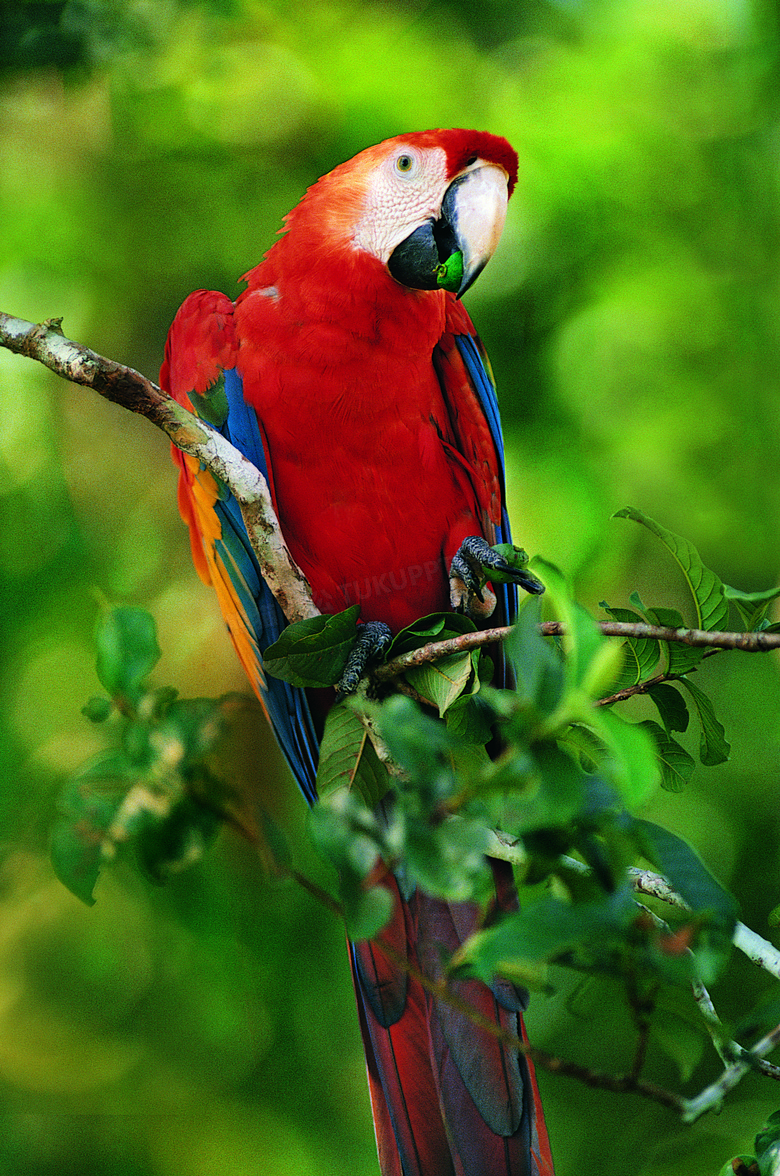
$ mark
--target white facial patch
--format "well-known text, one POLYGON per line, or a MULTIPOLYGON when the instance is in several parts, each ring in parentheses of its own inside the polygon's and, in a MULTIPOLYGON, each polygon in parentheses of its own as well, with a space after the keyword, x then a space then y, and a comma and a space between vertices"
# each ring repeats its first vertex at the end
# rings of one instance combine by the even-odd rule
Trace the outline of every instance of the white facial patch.
POLYGON ((355 248, 363 250, 386 264, 396 247, 424 222, 438 218, 448 181, 446 152, 441 148, 430 148, 423 150, 402 144, 397 144, 391 155, 372 173, 367 187, 363 214, 357 224, 352 238, 355 248))

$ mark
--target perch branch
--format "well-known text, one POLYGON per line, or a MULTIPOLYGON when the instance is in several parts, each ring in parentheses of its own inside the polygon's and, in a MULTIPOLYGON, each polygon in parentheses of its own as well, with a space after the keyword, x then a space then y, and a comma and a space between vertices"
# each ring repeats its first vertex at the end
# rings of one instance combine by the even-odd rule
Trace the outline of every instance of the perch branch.
MULTIPOLYGON (((604 621, 598 623, 602 635, 630 639, 652 639, 704 648, 714 652, 718 649, 733 649, 748 652, 761 652, 780 649, 780 634, 760 631, 739 632, 713 631, 685 628, 678 629, 647 624, 604 621)), ((457 653, 466 652, 509 639, 513 628, 507 626, 485 629, 430 643, 403 654, 373 671, 375 681, 386 682, 414 668, 457 653)), ((602 704, 623 699, 647 689, 651 685, 680 675, 659 675, 649 683, 639 683, 606 700, 602 704)), ((565 636, 565 628, 558 622, 544 622, 538 627, 542 636, 565 636)))
POLYGON ((0 312, 0 344, 15 353, 36 360, 64 379, 91 388, 107 399, 145 417, 166 433, 176 447, 198 460, 229 488, 239 504, 248 535, 265 580, 288 620, 293 621, 317 615, 308 583, 294 561, 284 540, 273 507, 267 483, 260 472, 216 430, 181 405, 168 394, 135 370, 108 359, 64 337, 60 319, 50 319, 37 325, 0 312))

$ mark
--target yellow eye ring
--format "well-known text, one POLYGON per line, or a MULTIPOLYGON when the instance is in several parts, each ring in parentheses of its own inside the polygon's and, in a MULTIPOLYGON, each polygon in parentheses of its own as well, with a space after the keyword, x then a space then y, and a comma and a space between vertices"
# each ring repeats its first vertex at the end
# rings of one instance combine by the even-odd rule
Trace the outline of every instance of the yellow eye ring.
POLYGON ((407 153, 403 153, 396 158, 395 165, 396 171, 400 174, 407 175, 413 171, 415 162, 413 156, 407 153))

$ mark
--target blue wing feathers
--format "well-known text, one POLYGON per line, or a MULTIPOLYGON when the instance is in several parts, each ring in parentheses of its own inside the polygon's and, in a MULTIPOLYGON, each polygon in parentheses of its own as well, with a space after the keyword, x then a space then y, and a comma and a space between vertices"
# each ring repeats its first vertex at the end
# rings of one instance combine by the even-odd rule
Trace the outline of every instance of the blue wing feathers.
MULTIPOLYGON (((275 599, 263 579, 247 538, 239 506, 234 497, 230 495, 215 504, 223 536, 216 546, 235 591, 249 635, 259 655, 277 639, 287 622, 275 599)), ((261 692, 278 742, 305 798, 311 805, 316 799, 315 785, 319 746, 305 692, 279 679, 263 675, 255 684, 261 692)), ((241 377, 236 370, 225 370, 225 389, 228 401, 228 416, 220 431, 268 478, 268 463, 255 412, 244 400, 241 377)))
MULTIPOLYGON (((495 387, 486 366, 476 339, 470 335, 460 334, 455 336, 455 341, 488 423, 499 461, 500 481, 503 501, 505 498, 505 473, 503 436, 495 387)), ((495 584, 494 588, 498 599, 498 613, 496 623, 511 624, 517 614, 518 600, 518 590, 514 584, 495 584)), ((497 541, 501 543, 511 542, 511 531, 506 507, 502 505, 502 519, 496 535, 497 541)))

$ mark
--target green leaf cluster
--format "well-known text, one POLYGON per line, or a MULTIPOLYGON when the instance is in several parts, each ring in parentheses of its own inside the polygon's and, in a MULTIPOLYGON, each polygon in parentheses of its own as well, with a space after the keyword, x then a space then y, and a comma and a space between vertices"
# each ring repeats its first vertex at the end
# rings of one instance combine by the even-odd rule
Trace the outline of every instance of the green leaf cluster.
MULTIPOLYGON (((451 964, 456 975, 475 975, 489 982, 497 972, 525 983, 544 984, 550 963, 621 978, 628 985, 653 982, 685 987, 694 978, 711 982, 726 962, 736 917, 736 904, 684 841, 632 815, 632 810, 646 802, 666 773, 687 774, 667 733, 687 726, 687 710, 677 689, 663 682, 653 688, 663 724, 627 722, 613 706, 598 705, 625 660, 621 643, 603 637, 591 616, 573 599, 559 570, 537 557, 531 567, 546 585, 546 598, 566 634, 559 642, 540 634, 541 600, 528 599, 502 652, 510 686, 492 685, 493 661, 483 651, 462 649, 435 663, 407 668, 401 685, 413 695, 339 705, 329 714, 321 755, 318 803, 309 822, 316 844, 339 868, 341 898, 352 934, 375 932, 386 895, 375 883, 376 858, 383 858, 409 888, 416 886, 448 900, 489 904, 494 884, 487 854, 513 860, 519 881, 534 888, 537 899, 518 912, 504 914, 465 944, 451 964), (626 867, 642 861, 666 876, 691 907, 673 928, 652 919, 635 904, 626 867)), ((424 618, 397 635, 387 655, 389 659, 437 640, 474 631, 467 618, 443 614, 424 618)), ((705 695, 686 682, 707 739, 703 762, 718 762, 718 726, 705 695)), ((658 643, 644 642, 630 652, 641 673, 652 672, 659 659, 658 643)))
MULTIPOLYGON (((681 786, 693 763, 672 735, 688 728, 690 705, 699 719, 702 763, 720 763, 729 750, 707 695, 687 678, 701 659, 700 650, 666 651, 658 641, 606 639, 555 566, 537 557, 530 565, 546 587, 545 601, 565 636, 553 639, 541 635, 542 599, 528 598, 505 645, 493 649, 460 647, 439 660, 406 666, 395 691, 373 698, 367 686, 330 708, 324 725, 317 782, 319 800, 308 815, 308 829, 315 847, 336 868, 338 899, 352 940, 375 937, 390 917, 392 901, 382 879, 389 868, 406 894, 416 887, 449 901, 478 903, 485 922, 449 962, 450 976, 491 980, 498 974, 535 987, 548 985, 551 964, 623 984, 629 1001, 657 999, 657 991, 687 993, 692 980, 711 983, 726 965, 737 914, 735 901, 682 839, 635 815, 660 784, 681 786), (668 924, 635 902, 628 869, 639 862, 663 874, 688 905, 668 924), (609 692, 629 671, 632 684, 645 683, 661 721, 628 722, 609 692), (528 899, 519 910, 494 910, 493 858, 509 860, 528 899)), ((92 722, 117 725, 120 744, 69 781, 51 843, 56 870, 70 888, 89 903, 102 864, 131 848, 144 871, 159 881, 199 859, 225 816, 241 826, 228 781, 213 768, 213 752, 224 725, 226 700, 180 700, 172 689, 152 689, 147 680, 159 657, 154 622, 138 609, 114 609, 101 618, 97 631, 98 675, 108 694, 89 701, 84 712, 92 722)), ((267 653, 267 669, 299 687, 328 687, 339 681, 357 633, 358 611, 291 625, 267 653)), ((726 593, 687 543, 652 525, 685 569, 702 619, 723 624, 726 593)), ((391 660, 444 639, 466 640, 476 629, 470 618, 444 612, 423 618, 396 635, 385 655, 391 660)), ((702 1036, 689 1029, 658 1041, 686 1072, 699 1056, 702 1036)), ((262 815, 252 829, 281 873, 290 868, 283 834, 262 815)), ((671 610, 647 609, 635 593, 629 609, 607 608, 612 617, 678 626, 682 621, 671 610)), ((686 1026, 687 1005, 673 1015, 686 1026)))
MULTIPOLYGON (((697 718, 700 730, 699 759, 703 765, 714 766, 728 760, 731 749, 710 697, 690 678, 708 654, 704 648, 643 638, 629 638, 623 643, 621 668, 610 686, 615 695, 638 688, 654 702, 661 723, 647 719, 642 725, 656 743, 664 789, 680 792, 694 770, 695 760, 674 736, 688 729, 691 709, 697 718)), ((694 627, 708 632, 729 629, 732 611, 747 631, 771 629, 766 612, 780 594, 780 587, 760 592, 743 592, 726 585, 713 571, 704 565, 694 545, 634 508, 624 508, 613 517, 637 521, 655 535, 670 552, 688 587, 694 614, 694 627)), ((631 608, 616 608, 602 602, 603 609, 616 621, 685 629, 686 621, 676 609, 646 606, 636 590, 630 597, 631 608)))
POLYGON ((145 610, 115 607, 101 616, 96 631, 98 677, 108 694, 91 698, 82 711, 93 723, 106 723, 115 739, 114 745, 70 778, 59 799, 60 816, 51 834, 51 858, 58 877, 77 896, 91 905, 101 866, 130 851, 146 875, 159 882, 200 860, 226 817, 244 826, 229 779, 216 772, 210 758, 224 732, 226 718, 236 699, 230 696, 219 699, 180 699, 172 687, 153 688, 146 680, 160 657, 154 620, 145 610))

